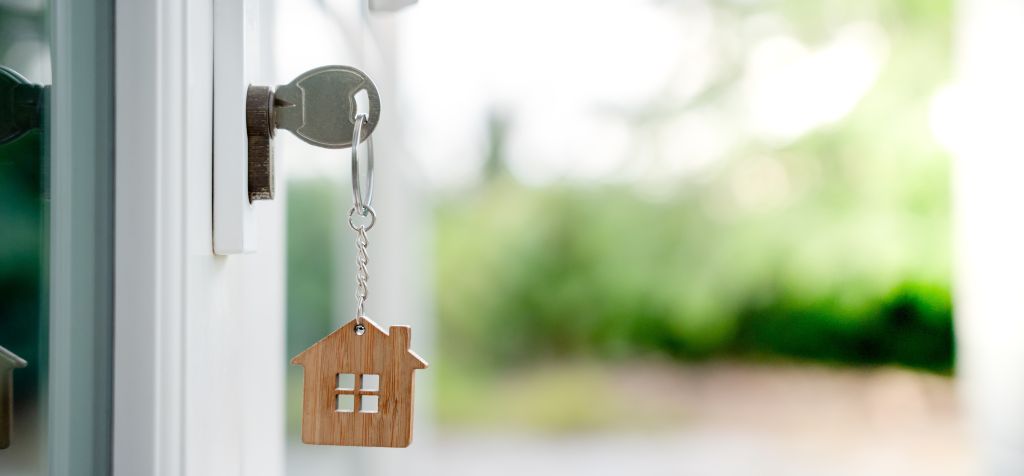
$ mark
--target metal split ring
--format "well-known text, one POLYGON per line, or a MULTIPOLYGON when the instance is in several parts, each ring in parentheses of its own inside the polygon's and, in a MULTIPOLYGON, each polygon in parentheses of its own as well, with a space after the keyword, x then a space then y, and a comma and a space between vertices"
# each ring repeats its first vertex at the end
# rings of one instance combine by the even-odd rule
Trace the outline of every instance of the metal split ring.
MULTIPOLYGON (((368 212, 373 217, 372 209, 374 160, 372 139, 370 135, 363 137, 363 131, 369 118, 364 112, 355 117, 353 130, 351 150, 351 173, 353 204, 353 212, 349 212, 350 222, 354 211, 358 211, 360 215, 366 217, 368 212), (366 190, 364 196, 360 182, 359 174, 358 146, 364 139, 366 143, 366 190)), ((373 226, 374 217, 367 229, 373 226)))
POLYGON ((358 213, 358 216, 368 219, 368 223, 357 224, 355 218, 357 215, 357 209, 354 205, 348 212, 348 222, 350 227, 355 231, 369 231, 375 225, 376 219, 376 215, 374 209, 371 207, 364 207, 362 212, 358 213))

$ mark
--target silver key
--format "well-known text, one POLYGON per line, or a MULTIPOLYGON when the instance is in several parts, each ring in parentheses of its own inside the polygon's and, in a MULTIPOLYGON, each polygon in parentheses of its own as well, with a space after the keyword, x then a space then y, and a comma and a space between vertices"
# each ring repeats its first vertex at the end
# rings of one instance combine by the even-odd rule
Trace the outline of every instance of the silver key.
POLYGON ((356 98, 359 92, 366 91, 368 101, 367 120, 363 129, 363 138, 368 137, 376 127, 380 118, 381 106, 378 91, 367 75, 358 69, 348 66, 333 65, 319 67, 304 73, 288 84, 280 86, 275 90, 265 86, 249 85, 246 99, 246 125, 248 141, 248 192, 250 201, 274 199, 274 169, 272 139, 276 129, 287 129, 308 143, 325 148, 343 148, 352 146, 357 106, 356 98))
POLYGON ((355 97, 361 91, 366 90, 369 105, 368 109, 367 136, 374 130, 379 120, 381 108, 379 94, 374 84, 361 70, 348 66, 332 65, 316 68, 302 74, 286 85, 279 86, 274 92, 274 124, 276 128, 289 130, 308 143, 327 148, 344 148, 352 146, 352 134, 357 107, 355 97))

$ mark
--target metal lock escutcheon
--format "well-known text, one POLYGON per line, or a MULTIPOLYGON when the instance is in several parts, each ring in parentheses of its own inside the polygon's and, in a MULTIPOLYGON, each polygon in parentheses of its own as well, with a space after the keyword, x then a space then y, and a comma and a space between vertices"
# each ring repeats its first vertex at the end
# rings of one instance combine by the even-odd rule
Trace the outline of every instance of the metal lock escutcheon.
POLYGON ((325 148, 343 148, 353 146, 353 130, 358 109, 357 97, 361 91, 366 93, 368 118, 365 127, 364 138, 372 133, 379 121, 381 108, 380 99, 376 86, 365 73, 351 66, 331 65, 316 68, 300 75, 289 83, 274 90, 266 86, 252 85, 248 87, 246 102, 246 125, 248 140, 248 189, 250 201, 274 199, 274 162, 271 143, 277 129, 288 130, 307 143, 325 148))

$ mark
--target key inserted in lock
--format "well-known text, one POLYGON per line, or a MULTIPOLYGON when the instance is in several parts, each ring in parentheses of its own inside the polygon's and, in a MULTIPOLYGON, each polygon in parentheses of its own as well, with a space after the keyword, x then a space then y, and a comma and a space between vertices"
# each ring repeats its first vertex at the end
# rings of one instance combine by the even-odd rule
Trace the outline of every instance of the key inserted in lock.
POLYGON ((289 83, 271 91, 270 87, 253 85, 248 87, 246 106, 246 120, 248 140, 249 169, 248 188, 250 201, 274 198, 274 167, 271 142, 276 129, 287 129, 308 143, 325 148, 345 148, 353 145, 352 133, 358 108, 356 98, 361 91, 365 91, 368 102, 365 137, 370 135, 379 121, 381 107, 378 91, 367 75, 358 69, 348 66, 334 65, 319 67, 302 74, 289 83))

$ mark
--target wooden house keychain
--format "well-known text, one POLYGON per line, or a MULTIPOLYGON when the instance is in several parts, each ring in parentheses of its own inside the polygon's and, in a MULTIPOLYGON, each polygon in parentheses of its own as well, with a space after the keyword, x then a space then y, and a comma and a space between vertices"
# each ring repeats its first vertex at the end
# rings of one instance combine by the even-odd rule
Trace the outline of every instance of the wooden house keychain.
POLYGON ((387 331, 365 316, 364 309, 367 297, 368 265, 368 235, 376 221, 376 214, 371 205, 373 188, 373 150, 371 137, 363 132, 369 118, 364 114, 356 116, 352 137, 351 156, 353 205, 348 214, 348 224, 356 234, 357 262, 356 317, 293 358, 291 364, 302 365, 304 373, 302 420, 302 441, 307 444, 390 447, 406 447, 411 443, 413 416, 414 370, 427 368, 427 363, 410 349, 410 326, 391 326, 387 331), (360 185, 357 146, 364 139, 367 145, 365 197, 360 185))

